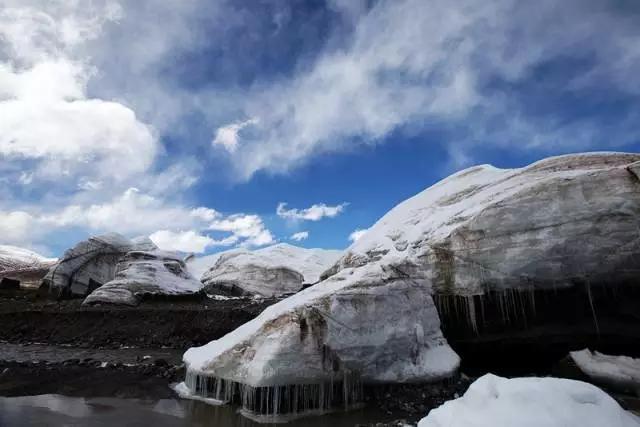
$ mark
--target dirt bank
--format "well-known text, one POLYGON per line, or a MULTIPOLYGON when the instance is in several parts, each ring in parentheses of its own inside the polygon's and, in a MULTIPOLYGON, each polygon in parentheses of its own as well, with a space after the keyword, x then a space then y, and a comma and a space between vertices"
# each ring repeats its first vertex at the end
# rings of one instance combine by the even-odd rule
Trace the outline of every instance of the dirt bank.
POLYGON ((222 336, 255 317, 275 300, 234 299, 218 301, 205 297, 189 300, 166 300, 144 301, 138 307, 98 306, 82 306, 80 299, 55 301, 40 297, 35 291, 22 291, 0 294, 0 341, 23 344, 30 343, 64 344, 79 347, 102 348, 115 348, 127 346, 186 349, 195 345, 202 345, 222 336))

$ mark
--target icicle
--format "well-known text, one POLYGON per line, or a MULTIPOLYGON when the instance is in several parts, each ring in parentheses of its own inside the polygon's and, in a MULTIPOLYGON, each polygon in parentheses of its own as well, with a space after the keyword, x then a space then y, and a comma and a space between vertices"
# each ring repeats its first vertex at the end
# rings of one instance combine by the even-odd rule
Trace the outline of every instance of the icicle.
POLYGON ((476 317, 476 313, 474 296, 473 295, 465 297, 467 304, 467 315, 469 324, 474 332, 477 334, 478 333, 478 329, 476 317))
POLYGON ((274 416, 303 413, 310 411, 329 411, 343 407, 348 408, 362 400, 362 384, 358 376, 349 372, 344 372, 340 382, 334 382, 332 378, 328 381, 314 384, 299 384, 256 387, 220 378, 187 371, 185 378, 185 384, 194 395, 205 397, 213 397, 218 400, 230 403, 237 402, 241 404, 243 411, 254 416, 274 416))
POLYGON ((588 280, 585 284, 588 298, 595 326, 597 335, 599 336, 600 334, 599 326, 593 301, 590 284, 589 285, 588 280))

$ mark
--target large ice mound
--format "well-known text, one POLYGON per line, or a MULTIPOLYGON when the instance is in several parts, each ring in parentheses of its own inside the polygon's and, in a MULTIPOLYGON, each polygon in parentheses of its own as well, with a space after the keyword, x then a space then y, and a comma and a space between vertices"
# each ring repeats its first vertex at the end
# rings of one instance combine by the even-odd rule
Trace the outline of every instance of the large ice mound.
POLYGON ((217 289, 223 292, 245 295, 257 295, 270 297, 297 292, 306 284, 311 284, 317 282, 322 272, 331 266, 341 256, 341 251, 318 249, 308 249, 282 243, 257 250, 239 249, 229 251, 216 256, 213 264, 202 276, 202 282, 213 291, 217 289))
POLYGON ((524 303, 536 309, 532 291, 595 284, 602 286, 637 283, 636 260, 640 253, 640 242, 637 238, 637 219, 640 215, 640 154, 593 153, 550 158, 520 169, 503 170, 484 165, 458 172, 393 208, 343 254, 339 261, 323 274, 323 281, 267 309, 257 318, 220 339, 186 352, 187 386, 193 394, 227 401, 239 395, 246 410, 261 412, 258 396, 266 395, 270 412, 300 407, 273 400, 282 393, 292 393, 290 386, 318 386, 311 407, 322 408, 328 405, 325 392, 330 384, 343 383, 346 391, 357 382, 426 382, 454 376, 460 361, 442 335, 436 301, 442 313, 451 311, 462 315, 474 330, 482 307, 476 307, 476 297, 489 292, 504 295, 504 306, 518 316, 524 303))

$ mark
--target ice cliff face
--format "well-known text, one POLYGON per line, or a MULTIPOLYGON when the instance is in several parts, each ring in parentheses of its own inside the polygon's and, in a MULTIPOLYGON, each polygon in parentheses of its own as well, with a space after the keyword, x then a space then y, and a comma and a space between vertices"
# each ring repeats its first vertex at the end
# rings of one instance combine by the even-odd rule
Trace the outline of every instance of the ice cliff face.
POLYGON ((501 170, 486 165, 468 169, 451 176, 394 208, 347 250, 331 272, 375 263, 397 266, 407 265, 409 275, 415 275, 411 268, 418 270, 438 293, 467 295, 481 294, 490 289, 556 288, 575 285, 575 280, 587 276, 594 282, 602 283, 637 278, 637 272, 628 269, 640 249, 638 234, 640 207, 640 182, 637 177, 639 154, 594 153, 550 158, 521 169, 501 170))
POLYGON ((83 304, 107 303, 136 306, 144 295, 158 295, 173 296, 194 294, 201 289, 202 283, 194 278, 186 269, 184 262, 175 253, 156 250, 151 251, 132 251, 123 256, 118 262, 115 269, 116 273, 114 279, 106 283, 92 292, 85 300, 83 304))
POLYGON ((271 297, 299 291, 305 283, 314 283, 318 281, 320 274, 337 260, 342 252, 319 249, 306 249, 287 244, 278 244, 269 247, 253 251, 242 249, 234 250, 223 253, 216 257, 213 266, 202 275, 202 282, 211 289, 241 294, 259 295, 271 297))
MULTIPOLYGON (((491 292, 528 292, 532 290, 583 285, 585 281, 603 286, 637 282, 636 258, 640 255, 639 225, 640 205, 640 154, 595 153, 550 158, 521 169, 505 170, 483 165, 459 172, 395 207, 345 252, 320 283, 268 308, 257 318, 220 339, 186 352, 184 358, 188 370, 186 386, 192 393, 229 401, 239 386, 244 407, 257 413, 256 391, 268 386, 270 397, 284 392, 297 397, 297 384, 327 384, 355 377, 364 382, 396 382, 431 381, 454 375, 460 361, 442 335, 434 298, 440 300, 441 310, 463 310, 473 326, 477 318, 473 296, 491 292), (468 297, 466 306, 447 307, 446 296, 468 297)), ((322 409, 332 405, 323 393, 314 402, 314 407, 322 409)), ((266 406, 275 412, 283 410, 279 401, 266 406)))
POLYGON ((115 277, 117 263, 122 256, 131 251, 154 250, 158 248, 148 239, 130 240, 116 233, 110 233, 92 237, 79 243, 74 247, 66 251, 59 263, 51 268, 43 280, 44 286, 49 287, 49 292, 55 296, 73 295, 78 296, 85 296, 115 277))

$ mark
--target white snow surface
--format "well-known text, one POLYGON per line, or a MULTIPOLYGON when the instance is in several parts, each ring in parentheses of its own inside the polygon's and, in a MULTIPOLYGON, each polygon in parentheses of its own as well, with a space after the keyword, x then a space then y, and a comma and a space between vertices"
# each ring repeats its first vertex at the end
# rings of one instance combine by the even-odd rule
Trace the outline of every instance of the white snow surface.
POLYGON ((595 386, 578 381, 554 378, 520 378, 506 379, 488 373, 474 382, 462 397, 445 403, 432 411, 418 423, 418 427, 636 427, 640 426, 640 418, 622 409, 614 399, 595 386))
MULTIPOLYGON (((583 220, 579 215, 593 215, 594 207, 586 203, 581 192, 587 193, 591 188, 582 188, 584 182, 589 183, 592 176, 599 173, 610 178, 610 185, 620 190, 620 195, 609 189, 610 202, 601 195, 604 208, 624 210, 617 207, 631 190, 636 192, 635 188, 624 188, 615 181, 614 171, 621 171, 620 176, 628 181, 626 167, 640 159, 639 154, 601 152, 574 154, 548 158, 522 168, 512 169, 501 169, 488 165, 480 165, 463 170, 448 177, 394 207, 369 229, 365 234, 346 249, 342 257, 332 269, 338 271, 343 268, 360 266, 373 261, 389 265, 404 263, 424 264, 425 255, 441 244, 446 244, 454 233, 462 230, 478 228, 478 222, 486 221, 485 215, 498 209, 505 211, 509 222, 515 216, 520 217, 521 212, 508 213, 507 208, 520 202, 524 206, 533 199, 527 193, 562 187, 566 183, 575 183, 576 204, 575 221, 583 220)), ((529 222, 543 230, 549 221, 555 221, 551 214, 566 214, 567 207, 554 202, 565 203, 556 195, 545 207, 545 201, 528 212, 529 222)), ((457 294, 479 294, 482 290, 472 288, 479 282, 467 283, 456 278, 457 294)), ((516 218, 521 226, 527 224, 527 218, 516 218)), ((501 266, 493 265, 489 269, 499 270, 501 266)), ((488 230, 480 228, 481 232, 488 230)))
POLYGON ((440 331, 440 323, 432 299, 413 283, 393 278, 384 279, 387 274, 377 265, 371 265, 366 268, 344 270, 317 285, 306 289, 267 308, 256 318, 224 336, 203 346, 190 348, 183 357, 189 371, 218 377, 256 386, 262 386, 326 380, 326 374, 319 366, 318 343, 311 337, 308 342, 301 339, 299 319, 316 311, 326 318, 328 329, 325 341, 339 354, 359 367, 364 380, 385 382, 434 381, 449 377, 459 368, 460 358, 449 346, 440 331), (392 351, 388 346, 397 346, 401 349, 391 364, 379 364, 377 360, 392 351), (409 363, 399 354, 408 350, 416 350, 409 356, 413 361, 409 363), (277 322, 282 326, 273 328, 277 322))
POLYGON ((640 390, 640 359, 636 359, 628 356, 620 356, 608 355, 597 352, 592 352, 588 349, 571 352, 570 356, 583 373, 588 376, 596 382, 608 385, 619 386, 633 389, 640 390))
POLYGON ((55 263, 58 259, 54 258, 47 258, 27 249, 8 245, 0 245, 0 272, 12 270, 33 269, 45 268, 55 263))
POLYGON ((196 274, 201 271, 205 264, 209 264, 207 270, 212 269, 222 264, 232 264, 237 267, 241 275, 242 268, 250 265, 266 268, 285 268, 293 270, 301 274, 304 278, 304 283, 316 283, 323 272, 337 261, 342 254, 342 250, 329 250, 316 248, 308 249, 284 243, 274 245, 256 250, 236 249, 216 254, 198 258, 188 263, 191 272, 197 277, 205 278, 196 274))
POLYGON ((86 304, 101 302, 135 305, 138 303, 138 296, 145 294, 164 295, 182 295, 196 293, 202 288, 202 283, 194 278, 188 271, 177 253, 159 250, 147 251, 130 251, 117 263, 115 278, 93 291, 85 300, 86 304))
POLYGON ((228 251, 223 251, 225 252, 221 252, 209 255, 201 256, 193 256, 189 258, 186 262, 186 266, 188 270, 195 278, 200 279, 202 278, 203 274, 213 266, 221 255, 228 251))

